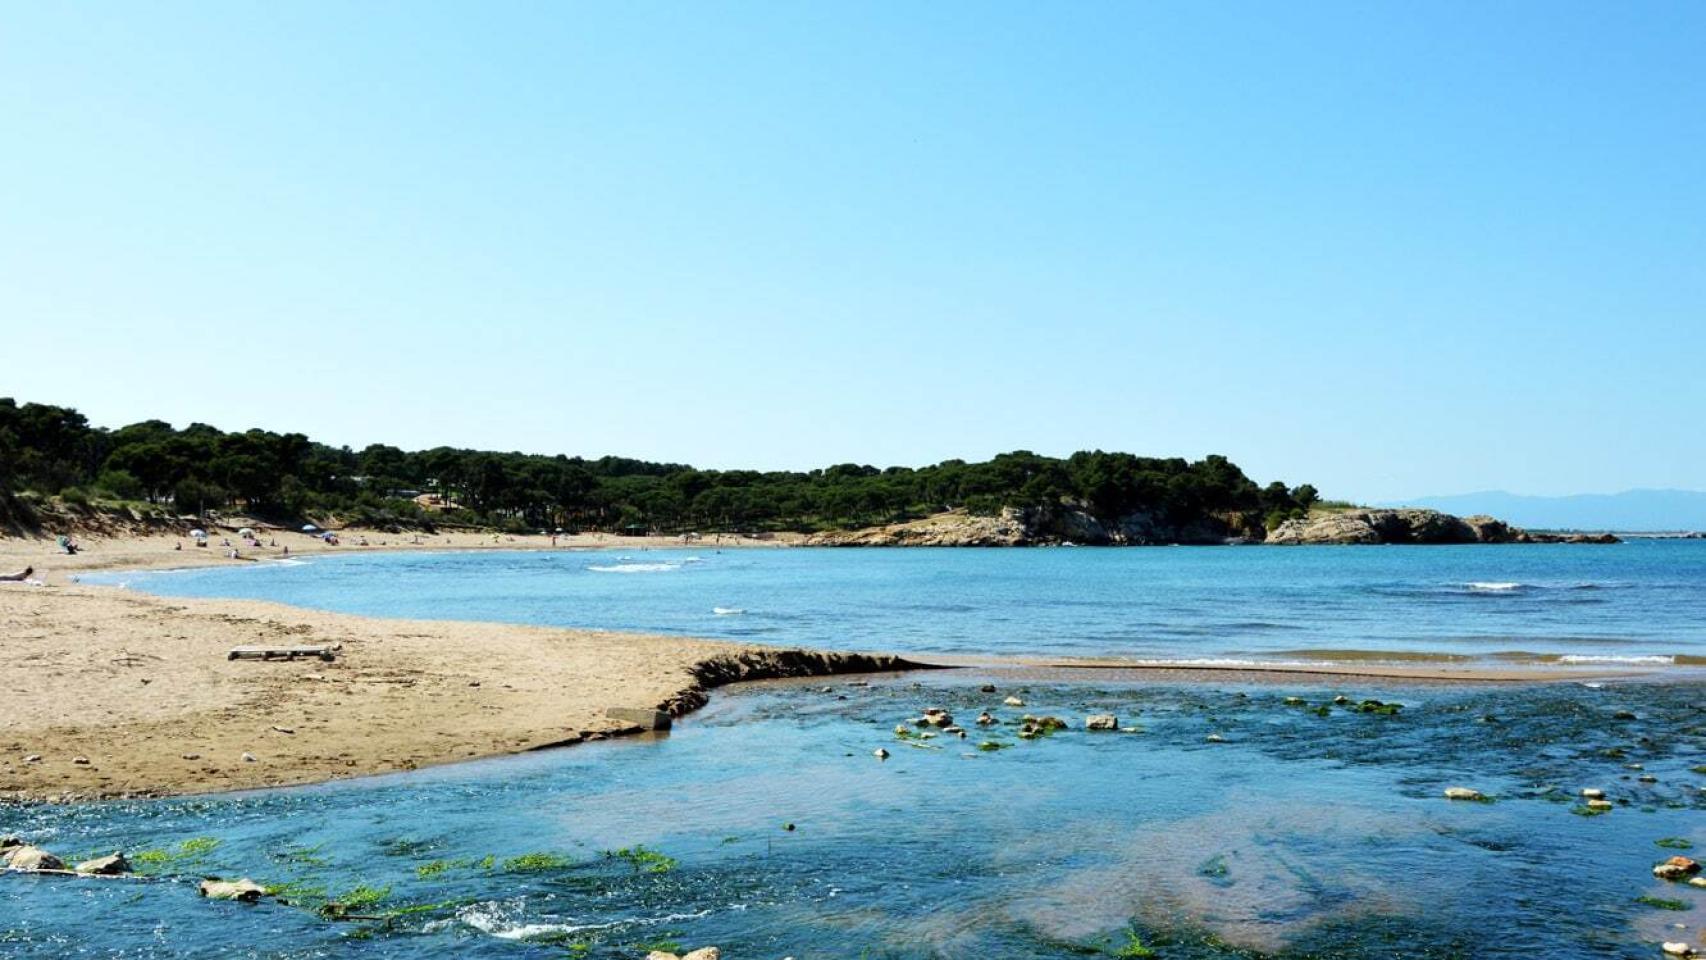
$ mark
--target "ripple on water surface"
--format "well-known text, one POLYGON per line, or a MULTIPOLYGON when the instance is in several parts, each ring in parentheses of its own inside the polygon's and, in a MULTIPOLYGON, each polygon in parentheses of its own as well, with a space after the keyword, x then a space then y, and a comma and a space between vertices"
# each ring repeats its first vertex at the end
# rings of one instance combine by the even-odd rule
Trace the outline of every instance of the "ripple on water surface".
POLYGON ((1706 891, 1653 880, 1650 867, 1683 844, 1704 843, 1701 684, 1505 688, 1057 683, 997 674, 994 695, 962 672, 875 681, 761 686, 727 693, 665 740, 604 744, 315 788, 222 797, 5 810, 3 826, 71 856, 124 847, 168 879, 145 883, 0 877, 0 955, 212 957, 261 949, 266 956, 635 957, 658 944, 721 944, 729 957, 1043 957, 1115 955, 1139 941, 1163 957, 1649 957, 1678 921, 1699 928, 1706 891), (211 873, 277 884, 301 906, 216 904, 197 899, 192 878, 211 873), (1079 728, 1086 713, 1115 712, 1127 731, 1095 734, 1077 728, 1025 742, 1015 724, 1024 713, 1060 715, 1079 728), (931 705, 950 710, 970 736, 897 737, 893 729, 931 705), (362 901, 370 921, 323 921, 312 909, 327 898, 362 901), (1593 785, 1616 801, 1611 814, 1585 817, 1577 793, 1593 785), (1449 785, 1479 788, 1492 803, 1445 801, 1449 785), (1366 698, 1402 704, 1394 713, 1360 709, 1366 698), (1004 721, 988 728, 970 722, 987 707, 1004 721), (1000 705, 1013 692, 1027 707, 1000 705))

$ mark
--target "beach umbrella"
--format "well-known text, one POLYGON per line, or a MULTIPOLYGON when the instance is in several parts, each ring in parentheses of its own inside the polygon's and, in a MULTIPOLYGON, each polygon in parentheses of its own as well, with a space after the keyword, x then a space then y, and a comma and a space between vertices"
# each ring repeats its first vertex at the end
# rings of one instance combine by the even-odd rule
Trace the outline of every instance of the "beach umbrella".
POLYGON ((253 538, 255 535, 255 531, 249 527, 243 527, 238 532, 240 537, 246 537, 253 538))
POLYGON ((310 523, 302 526, 301 531, 305 533, 312 533, 318 529, 316 525, 310 523))
POLYGON ((207 535, 206 531, 198 528, 191 530, 189 535, 193 538, 198 539, 205 539, 207 535))

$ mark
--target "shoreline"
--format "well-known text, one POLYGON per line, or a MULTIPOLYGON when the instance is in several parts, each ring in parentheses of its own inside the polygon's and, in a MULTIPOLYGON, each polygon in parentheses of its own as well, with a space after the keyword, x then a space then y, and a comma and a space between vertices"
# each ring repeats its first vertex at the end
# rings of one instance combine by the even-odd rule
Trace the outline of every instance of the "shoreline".
MULTIPOLYGON (((518 753, 639 732, 645 728, 607 715, 611 708, 684 714, 704 704, 710 690, 729 682, 921 669, 1119 682, 1466 684, 1689 679, 1699 671, 1611 667, 1469 666, 1458 664, 1228 664, 1044 657, 932 656, 913 658, 804 650, 675 636, 474 622, 385 619, 318 611, 266 601, 179 599, 67 581, 83 571, 183 567, 230 563, 219 547, 172 549, 169 537, 94 541, 77 556, 42 556, 44 541, 0 541, 0 569, 30 555, 47 585, 0 584, 0 635, 5 638, 10 689, 0 701, 0 800, 34 802, 196 794, 300 785, 518 753), (334 662, 227 660, 231 647, 340 644, 334 662)), ((484 538, 477 543, 370 546, 354 550, 551 549, 548 538, 484 538)), ((634 542, 602 542, 602 548, 643 549, 634 542)), ((350 552, 348 545, 313 553, 350 552)))

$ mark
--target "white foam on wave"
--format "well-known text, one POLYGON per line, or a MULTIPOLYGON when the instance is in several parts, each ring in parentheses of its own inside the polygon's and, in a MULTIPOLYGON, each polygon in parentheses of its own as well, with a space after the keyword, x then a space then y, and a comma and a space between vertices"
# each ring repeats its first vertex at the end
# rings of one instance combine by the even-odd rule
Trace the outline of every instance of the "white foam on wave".
MULTIPOLYGON (((649 926, 701 918, 709 914, 709 910, 652 917, 643 917, 594 923, 524 923, 515 921, 510 918, 524 909, 524 905, 519 899, 505 902, 487 901, 468 905, 457 912, 455 919, 472 928, 499 939, 516 941, 527 940, 549 935, 575 933, 633 926, 649 926)), ((441 922, 430 926, 441 926, 446 922, 441 922)))
POLYGON ((1572 664, 1632 664, 1655 665, 1674 665, 1676 657, 1668 655, 1626 656, 1569 654, 1561 656, 1557 662, 1572 664))
POLYGON ((716 606, 712 611, 714 615, 721 616, 726 616, 741 615, 746 612, 744 608, 737 608, 716 606))
POLYGON ((1269 668, 1276 667, 1318 667, 1331 665, 1330 661, 1269 660, 1242 658, 1180 658, 1176 659, 1143 659, 1132 661, 1136 666, 1173 667, 1269 668))
POLYGON ((586 569, 593 572, 630 574, 637 573, 654 573, 678 570, 681 565, 674 563, 620 563, 611 565, 589 565, 586 569))
POLYGON ((1527 585, 1517 582, 1470 582, 1464 585, 1471 591, 1486 592, 1512 592, 1522 589, 1527 585))
POLYGON ((310 564, 310 561, 298 558, 272 558, 267 561, 276 565, 296 566, 305 566, 310 564))

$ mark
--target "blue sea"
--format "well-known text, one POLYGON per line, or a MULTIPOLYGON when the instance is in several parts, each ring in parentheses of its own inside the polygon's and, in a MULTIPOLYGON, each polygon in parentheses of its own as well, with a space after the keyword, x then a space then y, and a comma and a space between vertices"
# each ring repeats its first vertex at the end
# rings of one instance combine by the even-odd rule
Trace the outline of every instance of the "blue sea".
POLYGON ((1297 677, 1188 682, 1131 672, 1006 666, 729 687, 667 734, 318 786, 217 796, 63 806, 0 806, 0 833, 18 833, 70 858, 125 849, 155 877, 141 882, 0 875, 0 956, 27 958, 643 958, 649 950, 719 945, 729 959, 1214 958, 1654 958, 1665 940, 1702 944, 1706 890, 1653 877, 1654 863, 1706 849, 1706 686, 1686 659, 1702 655, 1706 543, 1655 542, 1615 546, 1265 549, 813 550, 360 554, 178 573, 115 576, 131 589, 179 595, 259 597, 350 612, 664 631, 773 643, 961 654, 1025 653, 1174 660, 1311 660, 1341 657, 1614 657, 1652 664, 1664 682, 1570 675, 1553 683, 1431 684, 1297 677), (194 885, 202 875, 249 876, 285 897, 251 906, 200 900, 194 885), (950 710, 969 736, 925 735, 908 721, 929 706, 950 710), (1022 713, 1061 716, 1071 727, 1030 741, 1015 735, 1022 713), (325 900, 361 903, 357 919, 325 919, 316 909, 325 900), (1089 713, 1117 714, 1119 732, 1086 732, 1089 713), (1481 790, 1486 802, 1446 800, 1451 785, 1481 790), (1586 807, 1583 788, 1605 790, 1609 813, 1586 807), (1399 705, 1394 712, 1357 709, 1365 699, 1399 705), (987 708, 1000 724, 968 723, 987 708))
POLYGON ((788 645, 925 654, 1017 654, 1183 661, 1402 659, 1532 660, 1571 663, 1706 663, 1706 541, 1650 540, 1614 545, 1492 545, 1417 547, 1193 547, 1105 549, 786 549, 602 551, 370 552, 168 572, 103 575, 89 579, 172 596, 265 598, 303 606, 376 616, 476 620, 668 633, 788 645))

